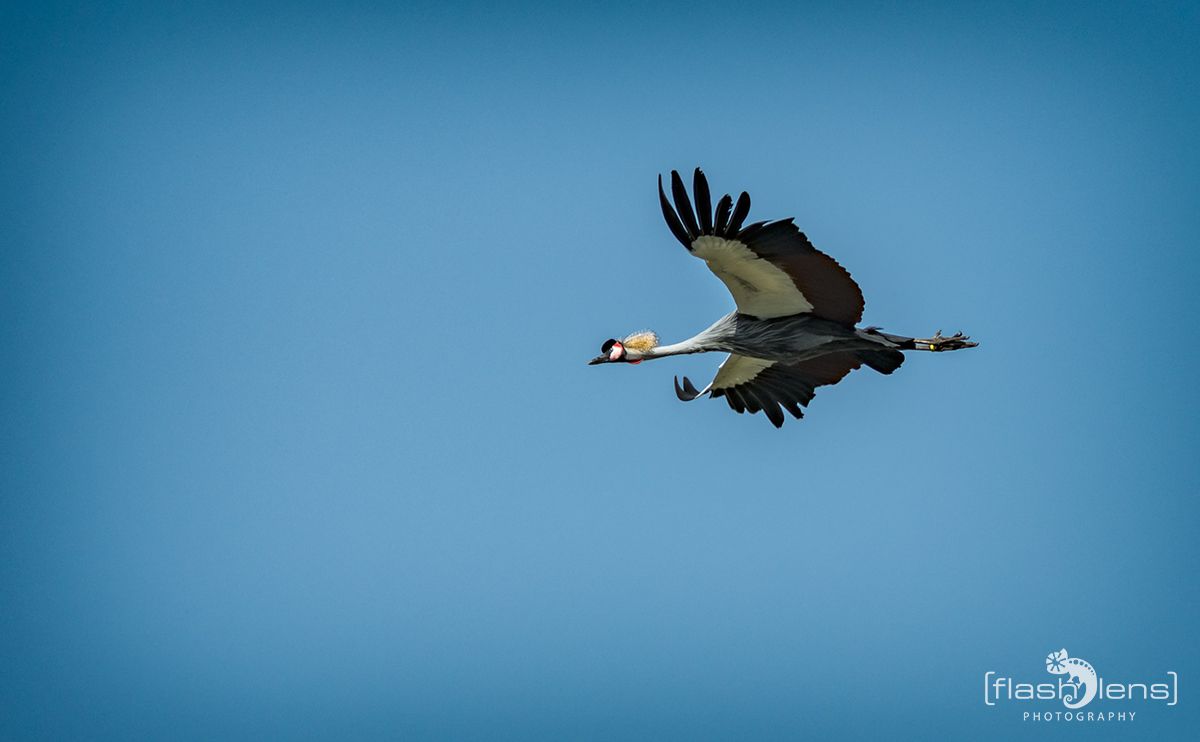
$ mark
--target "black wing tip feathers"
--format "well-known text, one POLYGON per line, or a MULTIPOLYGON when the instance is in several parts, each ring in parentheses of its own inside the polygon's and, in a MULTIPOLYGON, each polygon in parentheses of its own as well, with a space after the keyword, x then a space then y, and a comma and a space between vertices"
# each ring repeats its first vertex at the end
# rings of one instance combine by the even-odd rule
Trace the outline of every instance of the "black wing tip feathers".
POLYGON ((675 238, 687 249, 691 250, 691 238, 685 229, 677 214, 668 201, 663 185, 661 173, 658 178, 658 189, 661 209, 668 226, 675 238))
POLYGON ((693 193, 701 234, 711 234, 713 230, 713 215, 711 197, 706 177, 698 166, 693 173, 693 193))
POLYGON ((726 230, 726 235, 736 235, 740 233, 742 225, 749 212, 751 201, 748 193, 743 191, 738 198, 731 214, 726 230))
POLYGON ((782 428, 785 420, 784 414, 777 404, 771 403, 764 411, 770 421, 777 429, 782 428))
POLYGON ((684 376, 682 387, 680 385, 679 378, 674 376, 674 386, 677 397, 680 401, 689 402, 701 396, 702 392, 696 389, 688 377, 684 376))
MULTIPOLYGON (((785 413, 800 421, 804 416, 803 409, 814 399, 816 387, 836 384, 850 372, 865 364, 860 352, 844 351, 791 365, 774 365, 762 371, 753 378, 733 386, 713 389, 710 393, 711 397, 725 396, 728 404, 735 412, 756 414, 761 411, 774 427, 781 428, 786 420, 785 413)), ((895 361, 890 355, 886 361, 895 361)), ((880 357, 880 366, 886 360, 880 357)))
POLYGON ((804 234, 794 225, 794 217, 753 223, 743 226, 752 204, 748 192, 741 192, 735 203, 729 193, 724 195, 718 201, 714 212, 708 180, 701 167, 694 169, 692 194, 690 198, 682 177, 677 169, 670 172, 671 198, 668 200, 661 173, 658 177, 660 205, 669 228, 678 241, 690 250, 693 242, 700 236, 710 235, 742 241, 758 238, 776 230, 798 233, 806 247, 814 249, 804 234))
MULTIPOLYGON (((690 250, 693 242, 700 236, 712 235, 730 239, 738 239, 742 231, 742 224, 749 212, 750 198, 746 192, 741 193, 735 205, 731 196, 727 193, 719 199, 714 212, 708 180, 701 167, 694 169, 692 194, 689 198, 682 176, 677 170, 671 170, 671 200, 667 197, 662 175, 657 176, 661 208, 668 226, 678 241, 690 250)), ((762 222, 751 227, 762 228, 762 222)))
POLYGON ((680 174, 673 170, 671 176, 672 193, 677 213, 687 231, 689 237, 693 240, 700 235, 700 230, 692 204, 680 174))
POLYGON ((716 209, 715 223, 713 228, 714 234, 721 235, 726 234, 727 228, 732 207, 732 199, 729 194, 725 194, 718 202, 716 209))

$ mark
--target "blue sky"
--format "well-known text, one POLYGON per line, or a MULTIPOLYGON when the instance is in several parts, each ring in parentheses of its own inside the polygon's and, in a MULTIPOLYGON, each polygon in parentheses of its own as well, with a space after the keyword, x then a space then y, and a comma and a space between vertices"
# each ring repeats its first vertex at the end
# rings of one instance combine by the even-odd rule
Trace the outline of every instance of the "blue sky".
POLYGON ((935 4, 485 6, 348 4, 165 10, 154 5, 10 5, 0 12, 0 189, 0 333, 5 351, 0 399, 0 736, 15 739, 506 739, 968 738, 1182 736, 1200 720, 1185 688, 1197 675, 1198 361, 1189 312, 1200 272, 1199 15, 1192 4, 1014 4, 998 9, 935 4), (720 359, 709 354, 626 367, 586 367, 603 339, 646 327, 675 342, 732 309, 725 288, 671 238, 656 204, 655 176, 700 165, 717 192, 750 190, 756 220, 793 216, 815 244, 851 270, 867 296, 866 322, 901 334, 964 329, 983 344, 971 353, 914 356, 891 378, 863 370, 817 395, 805 419, 779 430, 716 402, 678 403, 670 376, 709 379, 720 359), (1137 710, 1135 721, 1095 728, 1022 722, 1020 705, 985 707, 979 693, 985 671, 1045 682, 1044 655, 1061 647, 1128 683, 1178 671, 1184 690, 1179 706, 1095 701, 1094 710, 1137 710))

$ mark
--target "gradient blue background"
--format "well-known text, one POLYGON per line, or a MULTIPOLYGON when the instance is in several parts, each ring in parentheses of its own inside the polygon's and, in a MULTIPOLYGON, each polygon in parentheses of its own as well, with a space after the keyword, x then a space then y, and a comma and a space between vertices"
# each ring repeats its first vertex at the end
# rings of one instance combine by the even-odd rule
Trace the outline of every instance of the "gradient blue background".
POLYGON ((131 5, 6 5, 0 16, 0 331, 3 336, 0 447, 0 737, 7 739, 602 739, 1188 737, 1197 729, 1199 438, 1194 293, 1200 279, 1200 17, 1195 4, 843 5, 625 5, 329 5, 173 10, 131 5), (779 430, 716 402, 677 403, 669 377, 709 378, 720 358, 708 355, 627 367, 585 367, 603 339, 648 326, 672 342, 699 330, 732 307, 724 288, 669 236, 655 199, 655 174, 703 165, 716 192, 750 190, 756 219, 794 216, 813 241, 851 269, 867 295, 866 321, 900 333, 964 329, 984 343, 972 353, 914 357, 892 378, 862 371, 818 395, 805 420, 779 430), (1062 646, 1119 682, 1182 674, 1181 705, 1094 703, 1091 710, 1138 710, 1127 725, 1022 724, 1019 707, 983 706, 984 671, 1044 682, 1043 655, 1062 646))

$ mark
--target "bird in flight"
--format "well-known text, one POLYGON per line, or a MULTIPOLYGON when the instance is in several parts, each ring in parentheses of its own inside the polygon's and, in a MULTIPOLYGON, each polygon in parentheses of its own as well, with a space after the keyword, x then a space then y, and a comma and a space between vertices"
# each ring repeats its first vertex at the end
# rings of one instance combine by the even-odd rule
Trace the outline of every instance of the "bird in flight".
POLYGON ((700 168, 695 169, 691 200, 679 172, 671 173, 672 208, 659 177, 658 190, 663 215, 673 235, 694 256, 700 258, 729 289, 737 309, 693 337, 675 344, 661 345, 655 332, 644 331, 603 342, 600 354, 588 364, 637 363, 668 356, 716 351, 729 353, 709 385, 698 391, 688 378, 675 379, 675 392, 681 401, 691 401, 701 396, 723 397, 737 413, 762 411, 776 428, 783 426, 786 411, 798 420, 819 386, 836 384, 851 371, 865 365, 883 374, 891 374, 903 363, 905 350, 948 351, 978 346, 963 334, 915 338, 891 334, 874 327, 857 328, 865 305, 861 290, 848 272, 832 258, 816 249, 790 219, 743 224, 750 210, 750 196, 743 191, 735 203, 728 193, 718 200, 714 213, 708 182, 700 168))

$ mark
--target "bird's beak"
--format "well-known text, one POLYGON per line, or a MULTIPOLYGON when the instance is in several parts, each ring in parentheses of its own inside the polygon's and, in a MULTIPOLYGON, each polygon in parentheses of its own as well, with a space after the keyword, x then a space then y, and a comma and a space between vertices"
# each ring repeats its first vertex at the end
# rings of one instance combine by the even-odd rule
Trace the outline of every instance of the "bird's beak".
POLYGON ((588 362, 588 365, 596 365, 604 363, 610 362, 609 356, 606 354, 601 354, 588 362))

